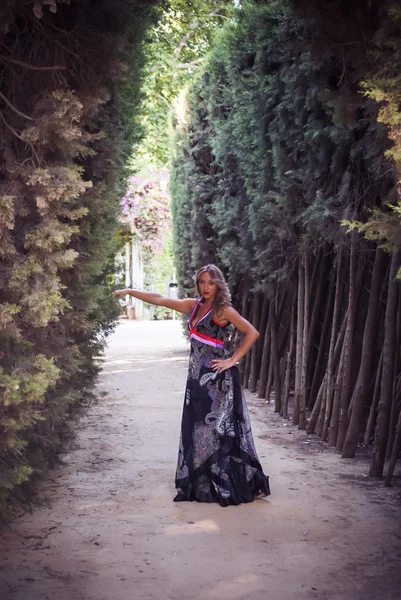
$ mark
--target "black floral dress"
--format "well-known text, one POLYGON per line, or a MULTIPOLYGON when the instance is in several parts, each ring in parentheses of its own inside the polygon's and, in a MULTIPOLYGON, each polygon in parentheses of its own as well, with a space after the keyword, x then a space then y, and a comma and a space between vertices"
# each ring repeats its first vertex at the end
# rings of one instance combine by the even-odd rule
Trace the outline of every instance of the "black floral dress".
POLYGON ((184 403, 176 479, 177 494, 175 501, 219 502, 221 506, 236 505, 254 500, 255 496, 261 493, 270 495, 268 478, 263 472, 256 453, 247 407, 241 386, 238 369, 234 367, 219 374, 211 368, 211 360, 228 358, 224 346, 225 327, 220 326, 213 320, 211 309, 203 315, 193 328, 192 320, 200 304, 198 300, 189 321, 191 348, 188 376, 184 403))

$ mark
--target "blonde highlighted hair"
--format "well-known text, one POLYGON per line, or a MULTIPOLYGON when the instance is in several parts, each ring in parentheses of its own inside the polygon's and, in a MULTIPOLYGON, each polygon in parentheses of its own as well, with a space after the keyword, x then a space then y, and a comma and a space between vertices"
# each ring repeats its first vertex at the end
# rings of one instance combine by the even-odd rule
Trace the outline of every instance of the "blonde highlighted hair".
POLYGON ((201 295, 199 287, 200 276, 205 273, 209 274, 213 283, 216 284, 216 293, 213 304, 213 313, 219 319, 222 315, 224 310, 229 306, 231 306, 231 297, 227 283, 221 270, 215 264, 209 264, 200 268, 196 273, 195 278, 195 282, 198 295, 201 299, 201 295))

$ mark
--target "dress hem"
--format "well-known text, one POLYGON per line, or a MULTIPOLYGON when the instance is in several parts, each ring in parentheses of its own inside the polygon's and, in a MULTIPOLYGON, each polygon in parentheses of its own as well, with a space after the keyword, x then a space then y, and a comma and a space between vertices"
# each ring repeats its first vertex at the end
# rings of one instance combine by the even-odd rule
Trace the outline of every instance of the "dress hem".
POLYGON ((186 478, 182 480, 176 480, 176 487, 178 492, 173 502, 192 501, 211 503, 217 503, 224 507, 231 505, 238 505, 252 502, 261 494, 265 497, 271 496, 269 481, 269 477, 265 475, 261 471, 257 471, 249 481, 240 478, 230 477, 230 481, 223 481, 218 477, 211 473, 208 476, 209 489, 207 493, 199 489, 199 485, 197 485, 197 477, 186 478), (220 484, 224 483, 224 487, 220 484))

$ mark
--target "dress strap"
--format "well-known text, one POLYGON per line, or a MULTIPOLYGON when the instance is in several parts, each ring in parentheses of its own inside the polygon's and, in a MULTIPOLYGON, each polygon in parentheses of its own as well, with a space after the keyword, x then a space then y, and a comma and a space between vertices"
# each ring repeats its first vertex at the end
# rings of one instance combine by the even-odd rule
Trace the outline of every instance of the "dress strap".
POLYGON ((192 327, 192 320, 195 314, 200 303, 200 302, 199 298, 196 302, 192 312, 189 319, 188 324, 189 329, 193 328, 192 327))

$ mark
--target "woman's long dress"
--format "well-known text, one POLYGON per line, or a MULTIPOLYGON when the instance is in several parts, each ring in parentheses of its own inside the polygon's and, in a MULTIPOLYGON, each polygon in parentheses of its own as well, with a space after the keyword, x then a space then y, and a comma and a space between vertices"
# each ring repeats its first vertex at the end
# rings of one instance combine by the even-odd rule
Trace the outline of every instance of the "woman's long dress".
POLYGON ((219 374, 211 368, 211 360, 228 358, 224 347, 225 327, 220 326, 213 320, 211 309, 192 327, 192 320, 200 304, 199 300, 189 320, 191 347, 188 376, 185 395, 176 477, 177 494, 174 501, 219 502, 221 506, 236 505, 254 500, 255 496, 261 493, 270 495, 268 476, 264 475, 256 453, 247 407, 241 386, 237 367, 230 368, 219 374))

